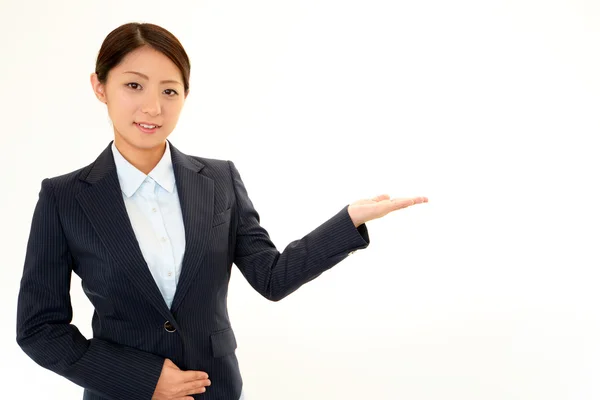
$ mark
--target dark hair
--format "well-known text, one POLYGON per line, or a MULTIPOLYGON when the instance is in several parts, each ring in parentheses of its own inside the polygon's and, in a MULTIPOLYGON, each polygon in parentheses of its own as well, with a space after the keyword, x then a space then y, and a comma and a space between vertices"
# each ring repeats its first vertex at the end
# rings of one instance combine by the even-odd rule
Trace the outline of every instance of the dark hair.
POLYGON ((160 52, 169 58, 179 69, 182 75, 185 91, 187 92, 189 88, 190 62, 186 52, 177 38, 169 31, 157 25, 149 23, 126 23, 115 29, 109 33, 102 44, 97 58, 95 71, 100 82, 105 84, 110 70, 121 62, 126 55, 135 50, 144 46, 148 46, 160 52))

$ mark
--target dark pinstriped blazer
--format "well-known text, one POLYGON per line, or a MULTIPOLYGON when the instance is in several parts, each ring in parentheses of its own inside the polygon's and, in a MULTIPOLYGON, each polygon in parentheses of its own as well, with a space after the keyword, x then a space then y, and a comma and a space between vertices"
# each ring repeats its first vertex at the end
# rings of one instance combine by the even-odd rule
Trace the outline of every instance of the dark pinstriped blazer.
POLYGON ((368 230, 364 224, 355 228, 345 207, 304 237, 291 243, 281 253, 276 249, 266 230, 259 225, 259 217, 233 162, 185 155, 171 145, 173 167, 184 220, 186 244, 182 270, 171 309, 167 307, 141 253, 124 204, 110 144, 92 164, 68 174, 43 180, 32 222, 18 300, 17 319, 17 343, 35 362, 83 387, 85 399, 150 400, 166 357, 184 370, 200 370, 208 373, 212 383, 205 393, 194 398, 205 400, 238 400, 243 385, 235 351, 237 344, 229 319, 226 300, 232 264, 236 265, 253 288, 270 301, 278 301, 340 262, 353 251, 369 246, 368 230), (72 310, 69 293, 72 271, 81 277, 83 290, 95 308, 92 320, 93 338, 87 340, 72 323, 72 310))

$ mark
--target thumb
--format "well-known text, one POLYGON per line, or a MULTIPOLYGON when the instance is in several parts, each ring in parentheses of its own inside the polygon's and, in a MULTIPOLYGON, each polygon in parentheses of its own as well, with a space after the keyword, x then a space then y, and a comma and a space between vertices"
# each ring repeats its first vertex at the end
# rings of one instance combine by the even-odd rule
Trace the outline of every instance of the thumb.
POLYGON ((165 359, 165 364, 164 362, 165 367, 173 368, 179 370, 179 369, 176 364, 174 364, 169 358, 165 359))
POLYGON ((390 199, 390 196, 387 194, 382 194, 373 198, 372 200, 377 202, 379 201, 386 200, 390 199))

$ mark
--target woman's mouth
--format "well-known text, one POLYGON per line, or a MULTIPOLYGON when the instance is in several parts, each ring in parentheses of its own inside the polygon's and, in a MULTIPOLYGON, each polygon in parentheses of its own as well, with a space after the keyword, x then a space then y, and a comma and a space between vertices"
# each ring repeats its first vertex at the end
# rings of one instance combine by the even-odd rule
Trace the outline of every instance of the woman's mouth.
POLYGON ((153 124, 139 123, 135 123, 136 126, 143 132, 147 134, 150 134, 155 133, 160 126, 153 124))

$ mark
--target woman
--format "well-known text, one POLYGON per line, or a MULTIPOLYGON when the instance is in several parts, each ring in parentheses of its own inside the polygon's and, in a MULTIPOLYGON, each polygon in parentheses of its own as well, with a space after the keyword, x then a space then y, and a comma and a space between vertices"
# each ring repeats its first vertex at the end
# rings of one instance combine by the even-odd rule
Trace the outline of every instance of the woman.
POLYGON ((157 25, 130 23, 113 30, 103 42, 91 80, 95 96, 106 105, 114 127, 114 139, 92 164, 76 171, 43 181, 33 217, 18 302, 17 342, 34 361, 85 388, 84 399, 203 399, 238 400, 242 394, 242 380, 235 352, 237 346, 226 308, 227 289, 233 262, 256 290, 270 301, 280 300, 359 249, 367 248, 369 240, 366 222, 410 205, 426 202, 428 198, 391 199, 386 195, 349 204, 314 230, 279 253, 260 221, 233 162, 185 155, 166 140, 175 127, 189 91, 190 62, 178 39, 157 25), (83 289, 95 308, 92 321, 93 339, 86 339, 73 324, 69 292, 71 271, 81 277, 83 289))

